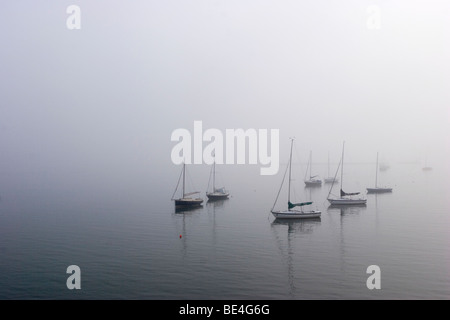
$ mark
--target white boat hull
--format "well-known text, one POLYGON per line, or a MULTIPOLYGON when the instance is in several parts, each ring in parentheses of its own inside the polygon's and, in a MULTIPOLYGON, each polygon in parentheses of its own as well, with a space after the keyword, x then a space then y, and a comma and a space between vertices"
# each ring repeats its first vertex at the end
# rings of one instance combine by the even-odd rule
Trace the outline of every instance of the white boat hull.
POLYGON ((375 188, 366 188, 368 193, 385 193, 392 192, 392 188, 383 188, 377 187, 375 188))
POLYGON ((332 205, 359 205, 366 204, 367 200, 365 199, 353 199, 345 198, 342 198, 338 199, 327 199, 330 203, 332 205))
POLYGON ((307 211, 289 210, 286 210, 282 211, 272 211, 272 213, 276 219, 297 219, 316 218, 320 218, 321 214, 321 211, 311 210, 313 211, 307 211))
POLYGON ((224 193, 216 192, 214 193, 208 193, 206 194, 209 200, 217 200, 228 199, 229 195, 229 193, 224 193))
POLYGON ((337 179, 331 178, 326 178, 324 179, 325 183, 329 183, 338 182, 339 179, 335 178, 337 179))

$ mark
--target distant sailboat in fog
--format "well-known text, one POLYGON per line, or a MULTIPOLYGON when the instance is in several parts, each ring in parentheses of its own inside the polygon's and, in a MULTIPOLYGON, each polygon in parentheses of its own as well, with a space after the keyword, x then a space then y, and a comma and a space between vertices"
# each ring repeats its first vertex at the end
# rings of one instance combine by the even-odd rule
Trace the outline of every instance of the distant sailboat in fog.
POLYGON ((313 187, 320 186, 322 185, 322 181, 320 179, 316 179, 317 175, 312 176, 312 151, 310 151, 310 156, 308 164, 310 177, 309 180, 306 180, 306 176, 305 175, 305 180, 304 182, 306 187, 313 187))
MULTIPOLYGON (((210 180, 212 176, 212 191, 210 192, 206 192, 207 197, 210 201, 228 199, 229 195, 230 194, 226 191, 225 187, 216 188, 216 172, 215 168, 216 166, 216 162, 214 161, 212 168, 212 170, 210 176, 210 180)), ((209 187, 209 182, 208 184, 208 189, 209 187)))
POLYGON ((367 201, 366 199, 362 198, 356 198, 352 197, 360 194, 359 192, 351 193, 347 193, 343 191, 343 178, 344 156, 344 147, 345 141, 343 144, 341 162, 341 181, 340 194, 339 198, 330 198, 330 196, 334 183, 333 184, 330 189, 327 199, 330 203, 332 205, 365 205, 367 201))
POLYGON ((426 155, 425 160, 424 162, 423 160, 419 162, 421 162, 424 163, 422 167, 422 171, 431 171, 433 169, 432 166, 431 167, 428 163, 428 158, 426 155))
POLYGON ((370 193, 383 193, 392 192, 392 188, 386 187, 378 187, 378 172, 379 168, 378 163, 378 151, 377 153, 376 168, 375 187, 371 188, 367 188, 367 192, 370 193))
POLYGON ((432 169, 432 167, 427 164, 427 160, 425 160, 425 164, 422 168, 423 171, 431 171, 432 169))
POLYGON ((334 177, 330 176, 330 162, 329 153, 328 156, 328 174, 327 178, 324 179, 325 183, 329 183, 338 182, 339 180, 336 176, 334 177))
POLYGON ((200 192, 197 191, 186 193, 186 167, 185 163, 183 163, 182 170, 181 174, 178 180, 177 186, 171 199, 175 201, 175 206, 179 208, 188 208, 199 207, 203 203, 203 199, 199 198, 193 198, 189 196, 200 193, 200 192), (175 194, 177 191, 180 183, 181 177, 182 179, 182 194, 181 198, 174 199, 175 194))

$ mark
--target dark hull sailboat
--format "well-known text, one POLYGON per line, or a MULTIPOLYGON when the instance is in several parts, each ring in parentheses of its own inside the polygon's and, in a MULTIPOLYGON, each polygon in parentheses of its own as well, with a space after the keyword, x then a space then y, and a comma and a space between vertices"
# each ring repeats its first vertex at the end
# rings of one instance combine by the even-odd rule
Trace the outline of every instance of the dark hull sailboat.
POLYGON ((191 207, 192 206, 199 206, 203 203, 203 199, 197 198, 184 198, 182 199, 175 199, 175 205, 178 206, 187 206, 191 207))
MULTIPOLYGON (((186 193, 185 190, 185 172, 186 170, 185 165, 183 162, 182 177, 182 197, 177 199, 172 198, 172 200, 174 200, 176 208, 189 208, 198 207, 202 205, 203 201, 203 199, 199 198, 194 198, 188 197, 195 194, 197 194, 200 192, 196 192, 186 193)), ((176 190, 175 190, 174 194, 176 193, 180 180, 181 179, 179 179, 176 190)))

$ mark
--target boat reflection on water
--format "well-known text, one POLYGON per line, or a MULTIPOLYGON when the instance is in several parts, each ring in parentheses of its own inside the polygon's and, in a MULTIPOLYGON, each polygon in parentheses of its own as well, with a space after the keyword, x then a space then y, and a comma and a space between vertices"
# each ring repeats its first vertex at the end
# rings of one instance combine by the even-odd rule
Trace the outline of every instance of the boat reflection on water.
POLYGON ((216 213, 223 213, 227 207, 226 202, 227 204, 228 199, 216 199, 214 200, 208 200, 206 203, 206 212, 209 214, 213 214, 215 217, 216 213))
POLYGON ((366 204, 361 204, 343 205, 337 205, 333 204, 329 206, 327 210, 328 213, 335 213, 339 212, 341 215, 350 214, 355 214, 359 213, 367 208, 366 204))
POLYGON ((180 206, 175 206, 175 213, 179 214, 193 212, 198 211, 202 209, 203 209, 203 205, 193 206, 188 206, 178 205, 180 206))
POLYGON ((217 197, 212 197, 208 198, 207 203, 210 204, 219 204, 223 205, 223 203, 229 200, 230 200, 229 196, 223 198, 217 197))
POLYGON ((310 234, 321 224, 321 217, 317 218, 294 220, 276 219, 271 222, 271 229, 276 241, 277 247, 281 255, 283 264, 287 266, 287 272, 289 288, 289 296, 293 298, 297 296, 296 288, 296 284, 301 287, 300 279, 304 278, 301 271, 296 278, 295 273, 296 267, 295 263, 296 255, 301 255, 301 249, 300 251, 294 248, 296 241, 298 241, 298 236, 310 234))
POLYGON ((336 252, 338 256, 336 260, 337 262, 336 267, 338 267, 340 273, 344 274, 353 267, 354 261, 352 258, 352 250, 350 250, 349 242, 351 243, 351 238, 349 241, 346 230, 350 230, 354 227, 353 222, 359 219, 362 212, 366 211, 367 207, 365 204, 353 205, 330 205, 327 209, 327 215, 329 218, 329 222, 337 231, 335 235, 334 243, 336 244, 336 252))
POLYGON ((272 227, 281 226, 286 226, 288 235, 296 232, 309 233, 313 231, 315 227, 316 227, 321 224, 321 220, 320 216, 315 218, 303 219, 275 219, 271 224, 272 227))
POLYGON ((206 206, 209 208, 220 208, 224 207, 224 203, 227 202, 228 199, 216 199, 212 200, 210 199, 206 202, 206 206))

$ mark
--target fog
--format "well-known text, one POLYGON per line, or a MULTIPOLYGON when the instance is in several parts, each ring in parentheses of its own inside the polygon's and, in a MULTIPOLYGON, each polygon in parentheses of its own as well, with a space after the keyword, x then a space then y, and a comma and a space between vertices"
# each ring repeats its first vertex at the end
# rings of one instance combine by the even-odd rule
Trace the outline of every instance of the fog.
POLYGON ((175 184, 180 168, 172 163, 171 152, 176 143, 171 140, 172 131, 181 128, 193 131, 194 121, 202 121, 204 129, 278 129, 280 134, 280 162, 287 161, 289 137, 295 136, 297 150, 306 163, 311 149, 316 162, 326 163, 328 154, 333 161, 339 161, 343 140, 346 144, 346 160, 350 162, 374 162, 378 151, 382 160, 389 163, 415 162, 420 165, 445 166, 450 159, 450 2, 425 0, 281 1, 197 1, 15 1, 2 4, 0 12, 0 151, 0 196, 27 188, 71 190, 89 185, 98 188, 125 190, 129 185, 175 184), (67 27, 69 5, 79 5, 81 28, 72 30, 67 27))

